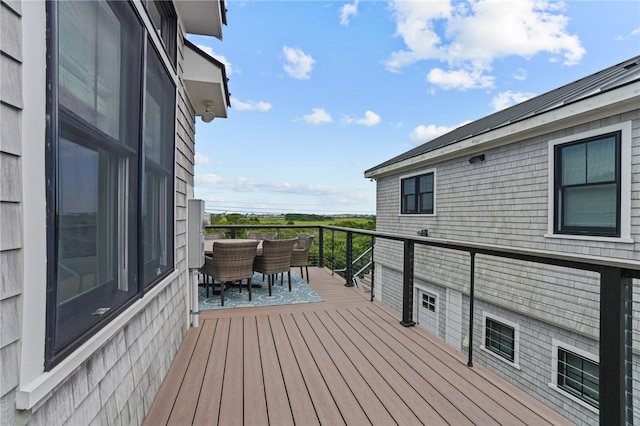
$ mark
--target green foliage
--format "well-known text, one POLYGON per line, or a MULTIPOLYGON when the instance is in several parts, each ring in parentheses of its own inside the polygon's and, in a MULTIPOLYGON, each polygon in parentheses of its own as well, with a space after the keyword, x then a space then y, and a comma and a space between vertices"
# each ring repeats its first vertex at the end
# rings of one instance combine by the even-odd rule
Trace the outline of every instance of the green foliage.
POLYGON ((289 222, 298 221, 303 221, 307 222, 314 221, 329 221, 334 219, 329 216, 325 216, 313 214, 289 213, 284 215, 284 220, 289 222))

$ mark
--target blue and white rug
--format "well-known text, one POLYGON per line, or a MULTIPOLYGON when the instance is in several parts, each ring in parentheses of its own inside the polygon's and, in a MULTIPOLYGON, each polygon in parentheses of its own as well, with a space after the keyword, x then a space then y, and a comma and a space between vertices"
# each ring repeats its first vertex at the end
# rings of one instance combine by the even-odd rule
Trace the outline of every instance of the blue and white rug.
MULTIPOLYGON (((239 292, 239 288, 235 286, 227 288, 224 294, 225 298, 225 304, 221 307, 221 300, 218 293, 206 299, 206 292, 204 286, 199 286, 199 311, 215 309, 250 307, 257 307, 290 304, 296 304, 318 302, 324 301, 298 274, 292 271, 291 275, 292 289, 290 293, 288 287, 287 276, 285 275, 282 287, 280 284, 280 279, 277 279, 272 287, 272 296, 270 297, 268 293, 268 287, 267 276, 263 282, 261 274, 255 272, 252 281, 252 301, 249 301, 248 294, 248 290, 245 283, 242 289, 242 293, 239 292), (262 287, 255 287, 256 283, 262 287)), ((215 289, 220 289, 218 284, 215 289)))

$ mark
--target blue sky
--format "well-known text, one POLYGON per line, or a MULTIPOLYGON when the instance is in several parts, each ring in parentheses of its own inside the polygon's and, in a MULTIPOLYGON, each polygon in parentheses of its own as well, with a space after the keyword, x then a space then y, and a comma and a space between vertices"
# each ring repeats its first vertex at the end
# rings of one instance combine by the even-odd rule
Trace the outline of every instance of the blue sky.
POLYGON ((228 25, 223 29, 223 41, 214 38, 190 36, 190 40, 226 65, 232 106, 226 118, 207 123, 196 120, 196 142, 195 197, 204 199, 207 211, 215 213, 306 212, 320 214, 375 214, 375 184, 362 176, 365 170, 459 126, 640 54, 640 1, 583 1, 553 2, 541 0, 465 1, 372 1, 338 2, 312 1, 226 1, 228 25))

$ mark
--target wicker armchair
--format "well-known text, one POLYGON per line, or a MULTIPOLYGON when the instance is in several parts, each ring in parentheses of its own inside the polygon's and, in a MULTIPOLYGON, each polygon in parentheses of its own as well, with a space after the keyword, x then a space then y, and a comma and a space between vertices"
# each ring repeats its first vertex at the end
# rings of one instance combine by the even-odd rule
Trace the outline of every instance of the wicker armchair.
POLYGON ((272 296, 272 287, 274 279, 277 274, 286 272, 288 273, 289 291, 291 291, 291 281, 290 264, 293 248, 297 240, 295 239, 271 240, 264 240, 262 246, 263 252, 261 256, 256 256, 253 265, 253 270, 268 276, 269 296, 272 296))
POLYGON ((303 267, 305 267, 306 272, 307 282, 310 282, 309 277, 308 266, 308 262, 309 252, 314 240, 314 236, 307 234, 300 234, 296 245, 293 250, 290 265, 292 267, 300 267, 300 274, 304 280, 303 267))
POLYGON ((274 240, 278 237, 276 232, 248 232, 246 237, 247 239, 264 240, 274 240))
MULTIPOLYGON (((251 284, 251 280, 253 276, 253 263, 256 256, 258 241, 254 241, 240 242, 232 240, 218 240, 213 242, 213 248, 212 257, 205 257, 204 273, 213 279, 212 286, 215 286, 215 280, 221 282, 221 305, 224 306, 224 293, 227 283, 239 281, 240 285, 240 292, 242 289, 242 280, 247 279, 247 283, 249 292, 249 301, 252 297, 251 284)), ((207 298, 209 295, 209 287, 207 281, 207 298)))

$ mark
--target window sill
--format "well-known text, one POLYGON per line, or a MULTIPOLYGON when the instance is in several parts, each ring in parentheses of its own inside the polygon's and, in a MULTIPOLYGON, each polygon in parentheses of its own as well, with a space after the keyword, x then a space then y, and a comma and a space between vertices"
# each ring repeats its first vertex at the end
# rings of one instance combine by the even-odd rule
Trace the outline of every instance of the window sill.
POLYGON ((436 217, 436 215, 435 213, 431 214, 425 214, 427 213, 421 214, 418 213, 414 214, 407 214, 399 213, 398 216, 401 217, 408 217, 406 218, 415 217, 436 217))
POLYGON ((487 349, 487 348, 481 344, 480 349, 497 359, 514 368, 518 370, 521 370, 520 364, 512 362, 500 356, 494 352, 487 349))
POLYGON ((170 283, 178 278, 182 271, 176 269, 163 280, 146 293, 144 297, 135 302, 132 306, 99 331, 79 348, 62 361, 50 371, 41 373, 37 378, 29 383, 21 384, 16 394, 16 408, 20 410, 29 410, 43 403, 51 396, 54 389, 70 377, 75 370, 79 367, 110 339, 136 315, 141 311, 163 291, 170 283))
POLYGON ((548 383, 549 387, 564 396, 579 404, 584 407, 588 409, 595 414, 599 415, 599 409, 578 398, 570 393, 563 390, 557 384, 553 383, 548 383))
POLYGON ((606 242, 613 243, 634 244, 634 239, 627 237, 610 237, 588 236, 579 235, 561 234, 545 234, 544 236, 545 238, 554 239, 577 240, 584 241, 589 241, 606 242))

